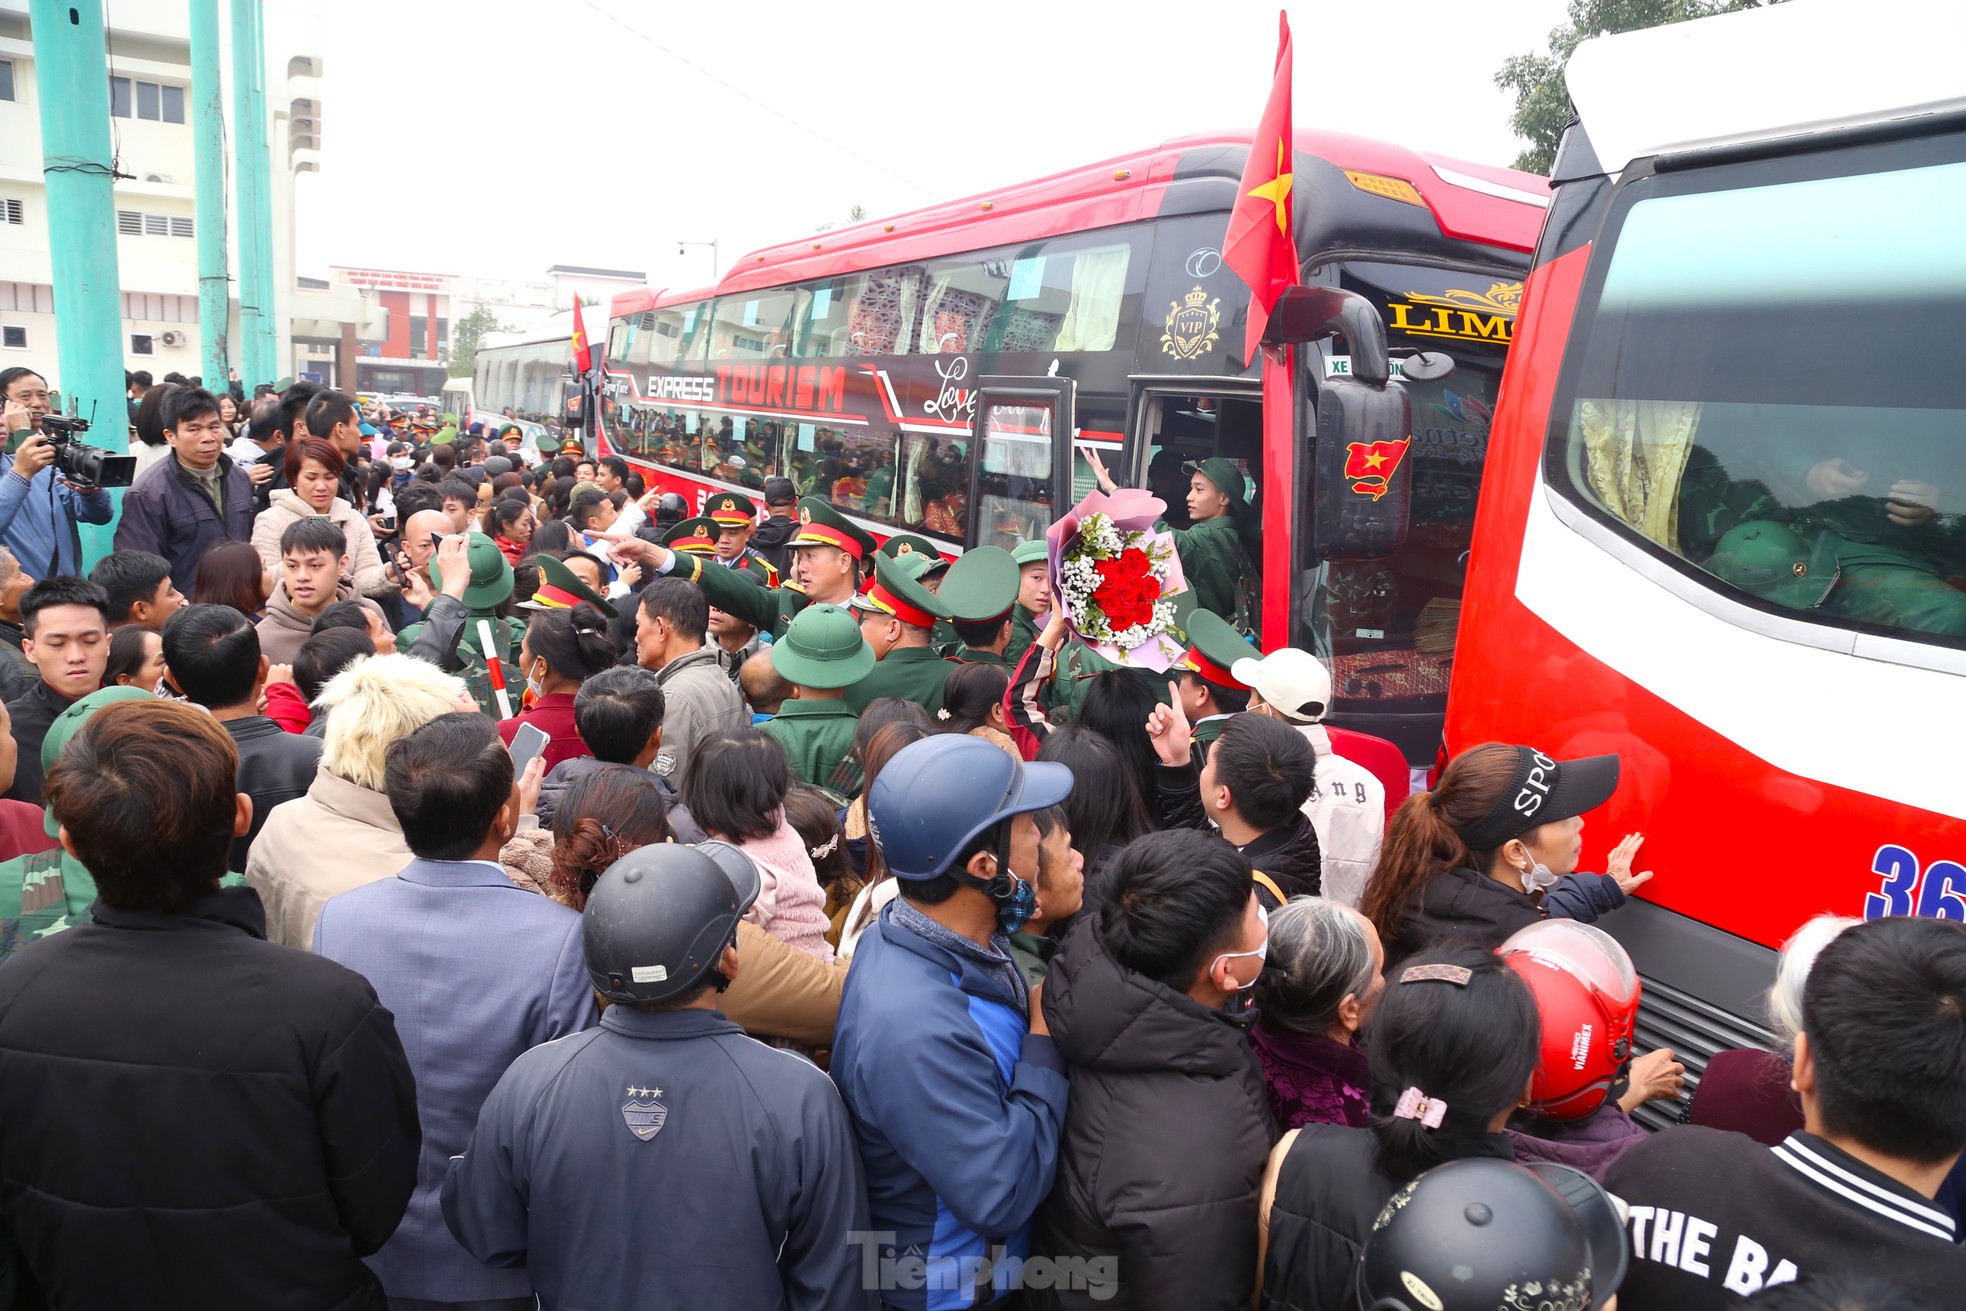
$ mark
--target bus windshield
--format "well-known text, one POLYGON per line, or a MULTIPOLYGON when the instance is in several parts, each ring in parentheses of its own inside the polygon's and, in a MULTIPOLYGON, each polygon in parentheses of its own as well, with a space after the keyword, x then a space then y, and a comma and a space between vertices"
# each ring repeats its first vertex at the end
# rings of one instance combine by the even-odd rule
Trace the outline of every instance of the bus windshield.
MULTIPOLYGON (((1496 391, 1521 292, 1521 280, 1512 273, 1353 261, 1340 266, 1340 285, 1365 296, 1381 309, 1392 348, 1445 351, 1457 366, 1444 381, 1405 383, 1412 407, 1412 493, 1410 527, 1403 547, 1388 559, 1326 562, 1309 622, 1311 648, 1330 659, 1334 675, 1333 717, 1370 716, 1371 732, 1394 739, 1412 760, 1427 759, 1435 747, 1450 680, 1463 583, 1496 391)), ((1326 353, 1323 364, 1327 377, 1348 370, 1348 358, 1326 353)))
POLYGON ((1586 292, 1550 445, 1551 482, 1711 591, 1787 619, 1956 647, 1966 643, 1966 375, 1943 352, 1966 313, 1966 266, 1959 261, 1958 216, 1966 206, 1966 135, 1858 147, 1790 160, 1662 175, 1631 186, 1606 225, 1614 234, 1586 292))

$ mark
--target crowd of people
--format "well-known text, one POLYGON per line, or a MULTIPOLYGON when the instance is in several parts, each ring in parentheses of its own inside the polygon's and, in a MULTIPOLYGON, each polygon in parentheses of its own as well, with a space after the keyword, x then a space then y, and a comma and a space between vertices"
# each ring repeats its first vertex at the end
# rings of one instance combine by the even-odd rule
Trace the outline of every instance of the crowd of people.
MULTIPOLYGON (((1557 760, 1527 744, 1486 744, 1457 755, 1422 792, 1390 745, 1325 723, 1331 675, 1310 652, 1260 649, 1210 608, 1187 617, 1185 655, 1164 677, 1089 659, 1052 592, 1043 540, 972 548, 951 564, 923 537, 874 538, 836 505, 777 478, 688 507, 619 461, 517 443, 517 431, 392 414, 306 383, 251 399, 146 378, 131 421, 150 457, 125 495, 111 550, 86 570, 78 525, 109 522, 107 494, 54 470, 40 374, 4 371, 9 468, 0 494, 0 1307, 852 1307, 1511 1308, 1942 1308, 1966 1275, 1955 1165, 1966 1142, 1966 925, 1942 919, 1811 920, 1783 953, 1769 1008, 1776 1044, 1717 1056, 1696 1088, 1673 1051, 1637 1049, 1638 976, 1607 925, 1646 880, 1633 834, 1584 871, 1584 820, 1618 788, 1617 757, 1557 760), (1632 1114, 1647 1103, 1689 1123, 1649 1134, 1632 1114)), ((1234 469, 1200 469, 1191 494, 1229 515, 1234 469)))

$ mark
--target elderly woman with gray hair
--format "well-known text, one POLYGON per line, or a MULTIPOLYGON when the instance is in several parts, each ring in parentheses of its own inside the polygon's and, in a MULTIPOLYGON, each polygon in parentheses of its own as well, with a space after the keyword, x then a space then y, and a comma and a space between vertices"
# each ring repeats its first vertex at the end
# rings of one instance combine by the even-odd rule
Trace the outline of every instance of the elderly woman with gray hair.
POLYGON ((1362 914, 1338 902, 1315 897, 1295 897, 1270 917, 1266 967, 1254 987, 1260 1013, 1251 1035, 1280 1130, 1324 1123, 1363 1127, 1370 1119, 1371 1084, 1366 1054, 1356 1038, 1383 986, 1384 952, 1375 928, 1362 914))

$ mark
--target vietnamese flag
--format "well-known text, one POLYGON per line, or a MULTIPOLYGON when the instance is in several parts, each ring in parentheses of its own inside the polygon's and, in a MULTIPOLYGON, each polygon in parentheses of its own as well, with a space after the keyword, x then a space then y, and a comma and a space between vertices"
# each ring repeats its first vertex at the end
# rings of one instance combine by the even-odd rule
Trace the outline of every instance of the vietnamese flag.
POLYGON ((1351 481, 1353 493, 1371 496, 1375 501, 1381 499, 1389 489, 1390 481, 1405 458, 1410 445, 1410 437, 1394 440, 1349 444, 1344 474, 1351 481))
POLYGON ((573 327, 571 340, 574 368, 576 376, 583 376, 592 368, 592 358, 584 323, 581 303, 577 294, 574 299, 573 312, 573 327))
POLYGON ((1299 263, 1292 236, 1292 116, 1291 111, 1292 43, 1286 14, 1280 12, 1280 40, 1272 88, 1252 144, 1224 241, 1223 261, 1246 282, 1252 293, 1245 347, 1245 359, 1254 361, 1268 317, 1283 290, 1299 283, 1299 263))

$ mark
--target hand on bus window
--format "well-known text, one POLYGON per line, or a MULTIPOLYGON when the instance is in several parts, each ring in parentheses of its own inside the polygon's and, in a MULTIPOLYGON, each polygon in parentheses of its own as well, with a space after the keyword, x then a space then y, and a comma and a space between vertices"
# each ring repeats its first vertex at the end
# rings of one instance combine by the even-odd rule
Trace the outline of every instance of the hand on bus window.
POLYGON ((1886 508, 1889 519, 1900 526, 1913 527, 1929 522, 1936 516, 1939 506, 1940 490, 1936 485, 1920 481, 1902 480, 1893 484, 1890 490, 1886 508))
POLYGON ((1633 875, 1631 867, 1637 851, 1643 840, 1643 834, 1634 833, 1627 836, 1612 849, 1607 864, 1606 875, 1616 881, 1621 891, 1628 895, 1654 876, 1650 870, 1633 875))
POLYGON ((1821 461, 1812 466, 1804 476, 1804 484, 1807 490, 1821 501, 1831 501, 1860 494, 1869 481, 1869 472, 1854 467, 1840 456, 1821 461))
POLYGON ((1628 1112, 1648 1101, 1676 1101, 1683 1093, 1685 1066, 1677 1061, 1671 1048, 1660 1048, 1636 1058, 1630 1066, 1628 1089, 1618 1100, 1621 1108, 1628 1112))
POLYGON ((1081 445, 1079 449, 1095 479, 1100 490, 1109 495, 1117 490, 1117 485, 1109 473, 1098 452, 1089 445, 1081 445))
POLYGON ((1181 701, 1179 685, 1172 681, 1168 683, 1169 705, 1156 705, 1144 727, 1157 756, 1163 765, 1177 767, 1187 765, 1191 758, 1191 728, 1181 701))

